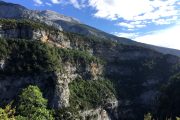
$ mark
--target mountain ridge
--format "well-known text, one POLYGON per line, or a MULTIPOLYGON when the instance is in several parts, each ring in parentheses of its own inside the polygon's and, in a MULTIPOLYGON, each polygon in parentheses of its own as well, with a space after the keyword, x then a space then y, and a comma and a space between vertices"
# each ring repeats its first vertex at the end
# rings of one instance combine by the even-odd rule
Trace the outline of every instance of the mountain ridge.
POLYGON ((155 50, 164 54, 170 54, 178 56, 180 56, 180 50, 173 49, 169 48, 159 47, 160 46, 149 45, 144 43, 140 43, 126 38, 120 37, 115 36, 102 31, 87 25, 83 24, 77 20, 71 17, 66 16, 53 11, 46 10, 42 11, 38 11, 30 10, 26 8, 23 6, 11 3, 7 3, 3 1, 3 2, 0 3, 0 18, 22 19, 30 19, 40 21, 53 26, 59 29, 59 30, 63 30, 68 32, 72 32, 88 36, 93 36, 105 39, 109 39, 113 41, 119 42, 125 44, 140 46, 148 48, 155 50), (7 8, 8 12, 4 13, 4 9, 5 11, 7 8), (5 5, 5 6, 2 5, 6 4, 5 5), (13 12, 16 11, 16 13, 13 12), (10 5, 10 9, 9 7, 10 5))

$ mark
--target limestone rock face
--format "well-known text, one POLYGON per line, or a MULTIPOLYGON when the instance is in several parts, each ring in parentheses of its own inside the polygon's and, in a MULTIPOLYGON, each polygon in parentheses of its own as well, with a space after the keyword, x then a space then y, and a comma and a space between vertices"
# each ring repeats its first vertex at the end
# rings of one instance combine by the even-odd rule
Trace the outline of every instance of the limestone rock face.
POLYGON ((5 66, 5 60, 0 60, 0 69, 2 69, 3 70, 5 66))
MULTIPOLYGON (((65 62, 63 68, 64 66, 63 70, 64 69, 63 73, 57 73, 57 79, 55 81, 55 92, 52 103, 52 106, 56 108, 60 108, 69 107, 69 97, 70 93, 68 84, 77 78, 84 78, 82 79, 87 80, 90 78, 85 76, 91 76, 91 78, 89 79, 95 80, 102 79, 100 78, 103 70, 102 66, 96 66, 96 70, 97 69, 99 70, 94 73, 94 71, 92 71, 91 64, 86 66, 88 67, 86 68, 84 68, 80 65, 73 64, 69 62, 65 62)), ((94 62, 93 64, 95 64, 94 62)))
POLYGON ((68 84, 73 80, 77 78, 79 76, 81 76, 77 73, 77 68, 70 63, 68 62, 69 63, 65 63, 64 68, 65 71, 62 73, 57 73, 57 78, 55 82, 55 92, 52 102, 53 107, 56 108, 60 108, 69 107, 69 97, 70 93, 68 84))
POLYGON ((98 109, 93 109, 84 111, 79 114, 81 115, 83 120, 88 120, 86 119, 93 120, 111 120, 111 119, 108 114, 107 111, 101 108, 96 108, 98 109))
POLYGON ((68 76, 64 74, 60 75, 56 75, 59 77, 57 77, 58 79, 54 82, 56 83, 55 86, 55 92, 52 103, 52 107, 57 108, 69 107, 69 96, 70 94, 68 85, 71 78, 68 78, 68 76))
POLYGON ((98 76, 101 76, 103 72, 102 69, 103 71, 103 66, 101 65, 96 64, 98 63, 90 63, 92 64, 88 65, 87 72, 88 70, 91 74, 91 78, 92 80, 96 80, 100 77, 98 76))

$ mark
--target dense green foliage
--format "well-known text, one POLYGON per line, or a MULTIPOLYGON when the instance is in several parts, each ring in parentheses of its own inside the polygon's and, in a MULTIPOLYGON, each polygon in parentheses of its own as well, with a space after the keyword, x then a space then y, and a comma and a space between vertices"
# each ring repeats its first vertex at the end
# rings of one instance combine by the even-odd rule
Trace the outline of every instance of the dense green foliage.
POLYGON ((15 120, 15 115, 14 117, 15 113, 15 108, 12 108, 12 103, 11 103, 7 105, 6 105, 4 109, 0 108, 0 120, 15 120))
POLYGON ((82 63, 87 64, 91 62, 95 62, 102 63, 102 61, 92 56, 85 52, 83 52, 76 50, 71 50, 56 48, 44 43, 42 43, 38 41, 18 40, 10 40, 0 39, 0 60, 5 59, 6 61, 6 65, 3 71, 1 69, 0 73, 12 74, 14 73, 19 74, 36 73, 43 72, 62 71, 62 62, 66 62, 67 60, 73 63, 77 63, 78 61, 82 63))
MULTIPOLYGON (((114 84, 117 89, 118 97, 120 97, 122 99, 133 99, 138 96, 142 94, 146 89, 147 91, 147 87, 142 84, 148 80, 153 79, 157 81, 156 86, 152 86, 155 88, 157 88, 157 90, 161 87, 161 83, 159 83, 160 80, 167 81, 169 80, 170 76, 171 76, 175 73, 177 73, 180 69, 180 67, 175 64, 170 63, 168 59, 168 57, 172 57, 169 55, 165 55, 159 54, 159 56, 158 57, 154 56, 150 57, 143 57, 133 60, 120 60, 116 59, 107 65, 115 66, 119 66, 119 68, 128 68, 123 70, 125 70, 125 74, 119 74, 119 71, 110 74, 108 73, 107 72, 106 77, 110 78, 114 84), (126 70, 128 70, 127 72, 126 74, 126 70)), ((135 49, 131 48, 128 50, 133 50, 129 52, 132 52, 138 49, 135 49)))
POLYGON ((2 29, 7 29, 12 28, 10 29, 16 28, 20 28, 24 27, 22 28, 37 29, 50 30, 54 31, 58 31, 58 30, 51 26, 46 25, 45 23, 41 23, 39 20, 39 22, 25 19, 21 19, 17 20, 13 19, 0 19, 0 24, 4 25, 2 27, 2 29))
POLYGON ((2 108, 0 108, 0 120, 8 120, 8 116, 2 108))
POLYGON ((37 120, 52 120, 54 119, 52 114, 51 114, 50 110, 47 109, 47 100, 43 98, 43 96, 40 90, 37 86, 31 86, 30 84, 30 86, 22 90, 22 92, 19 96, 19 98, 17 106, 17 114, 21 116, 23 116, 21 117, 18 117, 18 119, 23 119, 21 118, 23 117, 26 118, 26 119, 37 120))
POLYGON ((0 58, 4 59, 5 58, 9 55, 9 51, 10 52, 8 48, 8 44, 6 40, 4 40, 0 39, 0 58))
POLYGON ((91 81, 87 81, 80 79, 76 79, 78 80, 74 80, 71 84, 70 82, 69 90, 70 88, 70 105, 75 108, 81 109, 96 108, 96 107, 105 105, 107 99, 109 98, 113 98, 115 91, 112 84, 109 80, 101 80, 91 81))
POLYGON ((180 114, 180 108, 179 110, 180 106, 180 73, 175 75, 170 79, 170 80, 168 84, 164 85, 161 92, 163 93, 160 95, 159 102, 160 104, 158 105, 157 112, 156 117, 157 115, 159 119, 166 119, 168 118, 175 119, 177 115, 178 117, 180 114))
POLYGON ((82 64, 83 63, 87 63, 85 64, 89 63, 94 62, 103 64, 105 62, 101 60, 96 57, 93 56, 86 52, 77 50, 63 49, 59 49, 59 51, 58 51, 63 61, 65 61, 78 62, 82 64))
POLYGON ((58 120, 74 120, 78 119, 79 120, 80 119, 81 120, 81 115, 80 117, 79 113, 78 109, 77 109, 73 107, 66 107, 68 108, 64 108, 57 110, 56 111, 55 119, 58 120))
POLYGON ((1 72, 10 74, 14 73, 19 74, 31 73, 46 72, 54 71, 60 69, 60 57, 58 54, 58 53, 57 49, 51 47, 43 43, 41 43, 37 41, 16 40, 8 40, 0 39, 0 46, 0 51, 2 51, 2 53, 0 53, 1 59, 3 59, 7 60, 5 69, 2 71, 1 72))
POLYGON ((4 109, 0 108, 0 120, 54 120, 53 112, 51 110, 47 109, 47 102, 48 102, 43 96, 40 90, 37 86, 33 86, 31 85, 26 88, 22 90, 22 92, 19 96, 18 100, 14 103, 16 103, 13 109, 11 106, 12 106, 12 103, 6 106, 4 109))

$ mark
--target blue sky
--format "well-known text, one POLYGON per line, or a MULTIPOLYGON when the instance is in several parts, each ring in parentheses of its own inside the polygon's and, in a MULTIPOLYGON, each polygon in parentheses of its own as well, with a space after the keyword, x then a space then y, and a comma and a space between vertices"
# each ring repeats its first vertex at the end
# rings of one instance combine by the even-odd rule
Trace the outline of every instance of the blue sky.
POLYGON ((155 45, 178 49, 180 49, 180 0, 3 0, 5 1, 20 4, 30 9, 39 10, 46 10, 46 9, 55 11, 59 13, 79 19, 81 22, 97 28, 104 31, 118 36, 125 37, 141 42, 155 45))

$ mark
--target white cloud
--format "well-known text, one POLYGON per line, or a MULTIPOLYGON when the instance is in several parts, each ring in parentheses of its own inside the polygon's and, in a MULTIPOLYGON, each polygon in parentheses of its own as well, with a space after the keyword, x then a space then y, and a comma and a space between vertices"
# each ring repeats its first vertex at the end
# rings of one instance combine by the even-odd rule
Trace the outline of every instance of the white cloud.
POLYGON ((121 22, 116 25, 127 28, 133 30, 136 28, 142 28, 147 26, 141 21, 134 21, 132 22, 127 23, 125 22, 121 22))
POLYGON ((178 21, 178 17, 176 16, 171 17, 173 18, 165 19, 164 18, 153 20, 151 21, 157 25, 161 25, 170 24, 174 22, 174 21, 178 21))
POLYGON ((126 27, 130 29, 135 28, 135 26, 131 24, 123 22, 121 22, 117 24, 119 26, 126 27))
POLYGON ((126 20, 132 20, 133 18, 134 17, 145 13, 153 10, 153 7, 149 5, 149 0, 89 0, 89 5, 94 8, 95 8, 96 12, 94 15, 97 17, 99 17, 113 20, 119 18, 124 18, 126 20))
POLYGON ((180 25, 175 25, 177 26, 174 26, 170 28, 163 30, 159 31, 155 31, 146 35, 142 36, 139 36, 134 39, 135 40, 139 42, 155 45, 171 48, 179 49, 180 51, 180 38, 179 40, 180 36, 179 32, 180 30, 180 25))
POLYGON ((54 4, 58 4, 62 1, 60 0, 52 0, 50 1, 54 4))
POLYGON ((96 11, 95 16, 107 19, 115 19, 122 18, 126 20, 137 20, 152 19, 156 19, 162 17, 170 16, 175 15, 177 14, 177 10, 175 10, 174 5, 176 4, 177 0, 163 0, 165 1, 159 0, 89 0, 89 5, 95 9, 96 11))
POLYGON ((87 2, 86 0, 69 0, 70 5, 71 4, 76 8, 80 9, 86 7, 87 7, 86 1, 87 2))
POLYGON ((177 22, 177 21, 179 18, 177 16, 180 16, 180 9, 177 8, 179 2, 176 1, 178 0, 88 0, 88 3, 90 7, 94 8, 95 11, 94 16, 100 18, 102 18, 110 20, 116 20, 121 19, 125 20, 121 23, 116 24, 123 27, 134 29, 135 28, 139 28, 146 27, 146 24, 152 24, 152 23, 156 25, 170 24, 173 22, 177 22), (138 24, 134 24, 136 21, 141 22, 138 24), (176 19, 175 18, 176 15, 176 19))
POLYGON ((35 3, 35 5, 42 5, 44 3, 40 0, 33 0, 35 3))
POLYGON ((48 2, 44 3, 49 6, 52 6, 52 4, 48 2))
POLYGON ((74 6, 75 8, 79 9, 85 7, 85 4, 86 0, 52 0, 50 1, 54 4, 60 4, 60 3, 65 5, 70 4, 74 6))
POLYGON ((139 34, 137 33, 132 33, 118 32, 113 32, 115 33, 111 33, 119 37, 123 37, 133 39, 139 36, 139 34))
POLYGON ((70 0, 70 3, 76 8, 80 9, 81 7, 80 3, 76 0, 70 0))

